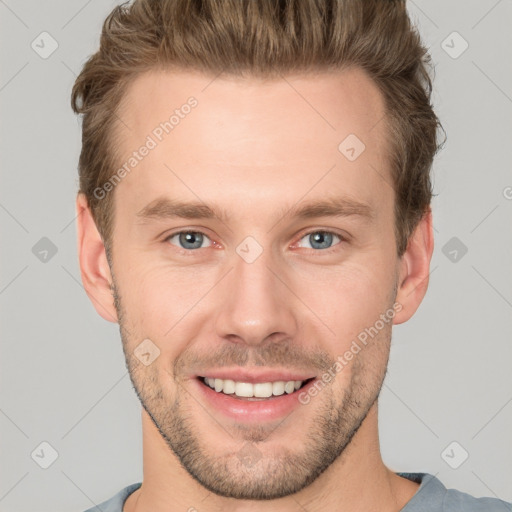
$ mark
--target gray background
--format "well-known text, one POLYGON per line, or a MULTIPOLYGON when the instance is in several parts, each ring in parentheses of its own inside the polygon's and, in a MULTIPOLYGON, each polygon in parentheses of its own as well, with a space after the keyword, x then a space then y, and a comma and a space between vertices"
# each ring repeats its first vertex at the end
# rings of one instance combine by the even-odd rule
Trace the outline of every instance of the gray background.
MULTIPOLYGON (((0 75, 2 183, 0 191, 1 258, 0 303, 2 334, 0 381, 0 511, 5 512, 83 510, 106 499, 130 483, 142 481, 140 407, 125 368, 118 328, 98 316, 82 288, 77 260, 74 200, 77 187, 77 163, 80 147, 80 124, 68 105, 72 83, 88 55, 97 48, 102 21, 117 2, 94 0, 26 1, 0 0, 1 71, 0 75), (59 46, 50 56, 40 56, 53 42, 41 32, 47 31, 59 46), (59 456, 46 470, 39 466, 51 463, 52 448, 40 444, 47 441, 59 456), (54 255, 50 249, 46 236, 58 251, 54 255), (39 43, 38 54, 30 45, 39 43)), ((436 67, 434 103, 449 138, 434 167, 434 221, 436 241, 428 294, 411 322, 395 327, 389 371, 380 398, 380 430, 384 462, 395 471, 429 471, 447 485, 477 496, 496 496, 512 502, 512 268, 512 143, 511 0, 415 1, 408 8, 431 52, 436 67)))

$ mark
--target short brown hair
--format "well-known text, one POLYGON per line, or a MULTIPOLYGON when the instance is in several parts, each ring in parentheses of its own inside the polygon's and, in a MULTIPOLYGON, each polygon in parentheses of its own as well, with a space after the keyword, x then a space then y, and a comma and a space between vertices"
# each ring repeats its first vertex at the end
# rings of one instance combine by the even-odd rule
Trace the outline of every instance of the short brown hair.
POLYGON ((74 111, 83 115, 82 148, 79 161, 80 190, 87 198, 94 219, 108 252, 112 236, 113 193, 99 200, 93 192, 109 180, 117 168, 115 125, 117 118, 116 112, 128 84, 142 72, 156 69, 177 68, 197 70, 213 74, 273 78, 288 73, 332 71, 356 66, 365 70, 377 85, 385 100, 389 161, 395 196, 395 229, 397 253, 401 256, 415 227, 429 208, 432 195, 430 171, 434 156, 441 146, 437 142, 437 128, 442 128, 430 104, 432 84, 428 69, 431 59, 416 29, 411 25, 404 0, 136 0, 116 7, 104 21, 99 49, 85 64, 73 87, 71 104, 74 111))

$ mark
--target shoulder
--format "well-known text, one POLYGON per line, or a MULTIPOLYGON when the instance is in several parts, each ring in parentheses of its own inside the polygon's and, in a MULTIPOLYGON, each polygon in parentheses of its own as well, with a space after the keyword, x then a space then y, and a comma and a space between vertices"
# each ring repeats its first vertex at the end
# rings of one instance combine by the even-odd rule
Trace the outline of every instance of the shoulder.
POLYGON ((142 485, 142 481, 138 483, 134 483, 122 489, 117 493, 113 496, 107 500, 86 510, 85 512, 98 512, 99 509, 103 512, 122 512, 124 504, 129 495, 136 491, 142 485))
POLYGON ((453 489, 447 489, 443 503, 443 511, 466 512, 466 511, 477 512, 512 512, 512 503, 506 502, 498 498, 486 497, 477 498, 466 493, 453 489))
POLYGON ((433 475, 428 473, 397 473, 398 475, 421 484, 412 498, 400 512, 512 512, 512 504, 496 498, 487 497, 477 498, 466 493, 455 489, 447 489, 440 480, 433 475))

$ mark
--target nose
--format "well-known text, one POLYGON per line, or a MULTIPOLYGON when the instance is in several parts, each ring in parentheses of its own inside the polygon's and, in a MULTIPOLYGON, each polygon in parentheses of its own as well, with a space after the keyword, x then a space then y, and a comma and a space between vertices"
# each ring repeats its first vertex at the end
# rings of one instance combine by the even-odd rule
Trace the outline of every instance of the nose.
POLYGON ((216 332, 219 337, 234 342, 243 343, 249 345, 258 345, 263 343, 269 338, 295 338, 298 326, 297 307, 298 300, 289 288, 284 269, 274 262, 270 250, 264 250, 255 261, 249 262, 235 253, 233 259, 234 268, 228 275, 221 292, 218 304, 219 310, 216 320, 216 332))

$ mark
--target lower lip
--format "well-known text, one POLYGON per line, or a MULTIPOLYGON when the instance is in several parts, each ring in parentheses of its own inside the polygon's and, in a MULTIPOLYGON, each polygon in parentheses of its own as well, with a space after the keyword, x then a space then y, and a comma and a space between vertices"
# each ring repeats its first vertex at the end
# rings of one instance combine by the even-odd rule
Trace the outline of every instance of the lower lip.
POLYGON ((226 416, 235 420, 248 423, 278 420, 288 415, 294 410, 303 404, 299 401, 299 395, 304 392, 308 391, 309 387, 315 383, 316 379, 313 379, 299 389, 290 394, 285 394, 258 401, 241 400, 232 396, 216 391, 203 383, 201 377, 193 379, 200 394, 208 403, 212 407, 226 416))

